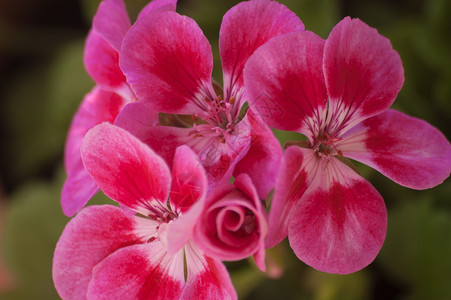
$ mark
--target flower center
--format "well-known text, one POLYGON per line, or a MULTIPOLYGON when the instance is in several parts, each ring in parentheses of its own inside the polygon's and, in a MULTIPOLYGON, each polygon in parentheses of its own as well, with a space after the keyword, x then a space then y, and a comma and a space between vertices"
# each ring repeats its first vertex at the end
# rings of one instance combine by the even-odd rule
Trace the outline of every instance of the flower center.
POLYGON ((240 120, 236 114, 236 108, 234 107, 235 97, 231 96, 228 100, 224 100, 218 95, 215 100, 205 96, 204 102, 205 101, 206 110, 193 117, 193 129, 189 134, 190 136, 194 135, 194 137, 218 137, 222 144, 227 142, 229 135, 234 134, 234 127, 240 120))
POLYGON ((338 149, 337 150, 336 143, 343 139, 337 137, 335 131, 331 136, 329 133, 325 132, 318 136, 312 148, 314 149, 317 154, 321 157, 328 157, 331 155, 337 154, 339 157, 343 156, 342 152, 338 149))
POLYGON ((168 223, 173 220, 177 217, 177 214, 172 211, 169 207, 164 206, 161 202, 157 201, 155 201, 159 204, 155 205, 149 206, 146 208, 150 211, 148 215, 147 215, 149 219, 160 222, 161 223, 168 223))

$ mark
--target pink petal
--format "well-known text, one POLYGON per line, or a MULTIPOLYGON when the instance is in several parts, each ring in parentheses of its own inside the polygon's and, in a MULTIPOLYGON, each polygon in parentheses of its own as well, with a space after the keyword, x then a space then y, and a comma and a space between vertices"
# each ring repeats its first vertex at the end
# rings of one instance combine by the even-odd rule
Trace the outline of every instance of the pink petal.
POLYGON ((208 255, 221 260, 240 260, 255 254, 259 253, 257 264, 263 271, 265 269, 264 260, 264 240, 267 231, 266 216, 266 212, 262 206, 256 190, 250 178, 245 174, 241 174, 235 179, 234 184, 236 188, 231 189, 230 185, 226 185, 216 188, 209 196, 203 213, 195 229, 194 239, 201 249, 208 255))
MULTIPOLYGON (((398 53, 393 49, 389 40, 378 33, 376 29, 370 27, 358 19, 351 19, 347 17, 335 26, 328 37, 324 50, 324 71, 330 103, 329 105, 330 115, 337 114, 344 123, 343 127, 347 126, 351 127, 361 120, 379 113, 389 108, 395 99, 402 86, 404 79, 402 63, 398 53)), ((343 128, 343 132, 347 130, 343 128)))
POLYGON ((293 31, 304 30, 304 25, 298 17, 285 6, 274 1, 250 1, 246 2, 242 2, 232 8, 224 15, 219 36, 219 44, 224 76, 224 89, 227 100, 232 93, 232 87, 243 87, 242 71, 247 60, 257 48, 264 44, 270 39, 281 34, 293 31))
POLYGON ((122 248, 109 256, 96 266, 93 271, 92 279, 89 285, 88 294, 88 299, 128 299, 133 300, 162 299, 179 299, 184 286, 183 251, 174 256, 168 256, 161 243, 154 241, 149 243, 122 248))
POLYGON ((235 168, 233 173, 235 177, 241 173, 245 173, 249 175, 258 191, 260 198, 265 199, 270 191, 274 188, 280 165, 282 157, 282 150, 280 144, 268 126, 253 111, 249 110, 247 116, 251 130, 251 138, 249 151, 247 153, 238 163, 235 168))
POLYGON ((191 114, 202 109, 198 106, 204 101, 206 90, 211 89, 211 78, 213 63, 211 46, 199 27, 192 19, 173 12, 162 12, 157 14, 149 14, 134 25, 124 39, 121 52, 120 65, 127 77, 127 80, 140 100, 151 103, 157 111, 169 113, 191 114))
POLYGON ((118 249, 131 245, 142 242, 141 237, 137 236, 135 232, 137 225, 134 220, 125 216, 120 208, 108 205, 101 206, 90 206, 84 209, 74 218, 67 224, 56 246, 53 262, 53 278, 55 286, 60 296, 64 299, 85 299, 93 268, 106 257, 118 249))
POLYGON ((118 116, 114 124, 125 129, 131 133, 153 149, 156 153, 165 159, 169 166, 171 166, 174 158, 175 150, 178 146, 185 144, 187 135, 191 129, 187 128, 182 128, 167 126, 158 126, 158 113, 150 105, 140 102, 135 103, 131 103, 125 106, 118 116))
POLYGON ((126 86, 126 80, 124 75, 119 67, 119 55, 117 51, 95 31, 91 29, 86 41, 84 55, 84 64, 88 73, 97 84, 107 89, 124 89, 126 86))
POLYGON ((170 195, 170 202, 173 209, 180 217, 172 222, 168 226, 168 250, 169 254, 173 254, 177 252, 191 239, 193 228, 197 222, 203 208, 208 185, 204 169, 193 151, 188 146, 179 146, 176 151, 172 172, 172 185, 170 195))
POLYGON ((61 201, 63 212, 68 216, 72 216, 81 209, 98 190, 97 184, 91 178, 85 170, 80 155, 80 149, 83 138, 88 130, 97 124, 104 122, 113 122, 119 112, 125 103, 124 99, 113 93, 107 92, 96 86, 90 93, 86 95, 83 101, 73 119, 66 142, 65 149, 65 165, 68 176, 63 188, 61 201))
POLYGON ((157 155, 146 145, 126 131, 116 126, 104 122, 90 130, 85 136, 81 150, 83 162, 87 171, 107 196, 130 208, 147 215, 148 209, 155 205, 162 205, 166 206, 171 180, 169 169, 163 159, 157 155))
POLYGON ((153 0, 147 4, 141 11, 138 17, 138 21, 139 20, 144 17, 150 13, 164 11, 174 11, 176 10, 177 0, 153 0))
MULTIPOLYGON (((224 140, 217 135, 209 136, 198 136, 194 134, 190 134, 188 139, 185 138, 185 142, 198 156, 204 167, 207 174, 209 186, 214 186, 229 181, 235 166, 246 154, 248 152, 250 145, 250 127, 244 119, 235 125, 232 133, 224 140)), ((213 132, 211 125, 207 124, 196 125, 196 129, 205 126, 204 130, 213 132)))
POLYGON ((323 115, 326 107, 327 97, 322 69, 322 58, 324 42, 321 38, 311 32, 301 31, 286 34, 275 38, 259 48, 248 60, 244 73, 245 86, 250 108, 264 120, 271 127, 284 130, 297 131, 309 135, 313 129, 319 126, 318 122, 323 119, 323 115))
POLYGON ((281 242, 288 235, 288 228, 289 218, 294 206, 302 197, 310 182, 313 175, 306 166, 312 158, 312 151, 295 146, 291 146, 285 152, 281 164, 278 177, 276 183, 275 190, 269 213, 268 224, 268 232, 265 243, 267 248, 272 248, 281 242))
POLYGON ((125 5, 122 0, 103 0, 100 4, 97 12, 93 20, 93 30, 101 36, 114 49, 118 52, 120 51, 121 45, 123 38, 129 29, 131 25, 125 5))
POLYGON ((382 198, 373 186, 336 158, 331 157, 329 161, 321 160, 316 160, 316 166, 309 169, 316 174, 308 189, 299 201, 297 201, 290 216, 288 234, 290 245, 299 259, 316 269, 324 272, 345 274, 355 272, 363 268, 372 262, 381 248, 386 235, 387 219, 386 209, 382 198))
POLYGON ((170 202, 175 212, 179 212, 182 213, 190 209, 193 204, 205 197, 207 190, 207 180, 204 169, 198 159, 195 153, 187 146, 181 146, 177 148, 172 169, 172 183, 170 195, 170 202))
POLYGON ((199 251, 195 245, 191 243, 185 249, 187 268, 187 281, 181 299, 237 299, 236 292, 230 279, 229 273, 226 268, 221 262, 204 255, 199 251))
POLYGON ((358 125, 345 134, 344 139, 337 145, 345 156, 355 159, 372 167, 399 184, 413 189, 424 189, 433 187, 443 182, 450 175, 451 167, 451 146, 445 136, 437 129, 426 122, 406 115, 394 110, 390 110, 368 119, 358 125))

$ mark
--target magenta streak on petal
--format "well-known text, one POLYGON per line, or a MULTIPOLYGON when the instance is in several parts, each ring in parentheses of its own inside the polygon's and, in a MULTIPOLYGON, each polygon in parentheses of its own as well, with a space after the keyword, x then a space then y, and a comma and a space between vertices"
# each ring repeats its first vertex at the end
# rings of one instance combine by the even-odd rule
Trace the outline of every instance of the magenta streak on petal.
POLYGON ((373 261, 381 248, 386 234, 387 218, 385 206, 383 200, 376 190, 364 179, 359 176, 348 167, 333 157, 329 162, 320 161, 320 171, 301 199, 296 204, 290 218, 288 233, 290 244, 299 259, 318 270, 331 273, 347 274, 360 270, 373 261))
POLYGON ((237 295, 230 278, 227 270, 223 264, 219 261, 210 257, 203 255, 197 247, 193 243, 189 243, 185 248, 185 252, 187 265, 187 282, 181 298, 184 299, 225 299, 230 300, 237 299, 237 295))
POLYGON ((224 87, 224 95, 226 99, 232 95, 236 95, 243 86, 242 71, 248 59, 257 48, 265 43, 270 39, 276 36, 293 31, 303 30, 304 26, 299 18, 285 6, 273 1, 250 1, 248 2, 242 2, 232 8, 224 15, 219 36, 219 47, 223 69, 224 87))
POLYGON ((86 170, 97 183, 104 193, 111 198, 146 216, 151 215, 158 219, 170 219, 172 214, 167 207, 171 178, 169 170, 164 160, 153 152, 150 148, 126 131, 116 126, 104 122, 90 130, 84 138, 81 153, 86 170))
POLYGON ((204 98, 212 93, 211 76, 213 65, 211 46, 199 27, 192 19, 173 12, 167 11, 162 13, 149 14, 143 17, 139 22, 135 23, 124 38, 120 56, 120 65, 129 83, 140 100, 150 103, 156 111, 168 113, 187 114, 203 111, 200 104, 204 102, 204 98))
POLYGON ((286 34, 272 39, 255 51, 248 61, 244 70, 245 87, 250 109, 260 116, 269 126, 279 129, 301 132, 310 138, 313 132, 317 132, 321 128, 327 101, 326 90, 322 68, 324 40, 312 32, 300 31, 286 34))
POLYGON ((434 127, 423 121, 394 110, 389 110, 381 114, 367 119, 345 134, 345 138, 339 145, 345 156, 355 159, 372 167, 399 184, 413 189, 424 189, 433 187, 441 183, 449 176, 451 169, 451 145, 443 134, 434 127))
POLYGON ((137 225, 134 220, 125 216, 120 208, 108 205, 102 206, 90 206, 84 209, 74 218, 67 224, 57 244, 54 255, 53 262, 53 278, 55 286, 60 296, 64 299, 82 299, 86 297, 87 288, 92 276, 92 269, 108 255, 121 248, 139 243, 143 241, 141 236, 135 232, 137 225))
POLYGON ((168 256, 161 243, 155 241, 150 243, 131 246, 120 249, 110 255, 95 267, 93 271, 93 276, 88 289, 88 299, 128 299, 132 300, 161 299, 178 299, 183 289, 184 284, 183 265, 183 251, 172 257, 168 256))
POLYGON ((398 53, 393 49, 389 40, 378 33, 376 29, 370 27, 358 19, 351 19, 347 17, 337 24, 331 32, 326 42, 324 50, 324 73, 332 112, 339 115, 341 121, 336 128, 330 128, 330 131, 339 131, 344 132, 362 120, 385 111, 393 102, 402 86, 404 79, 402 63, 398 53))

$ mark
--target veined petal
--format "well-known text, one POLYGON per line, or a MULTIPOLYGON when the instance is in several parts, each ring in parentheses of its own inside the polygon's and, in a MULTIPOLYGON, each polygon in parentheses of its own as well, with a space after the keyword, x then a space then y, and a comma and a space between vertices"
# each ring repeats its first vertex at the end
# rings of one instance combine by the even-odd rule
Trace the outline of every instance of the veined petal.
POLYGON ((373 261, 381 248, 385 237, 387 225, 387 215, 385 206, 382 198, 373 186, 347 166, 335 158, 331 156, 329 161, 317 159, 317 174, 300 200, 296 202, 289 219, 288 234, 290 245, 299 259, 316 269, 324 272, 345 274, 355 272, 365 267, 373 261))
POLYGON ((55 286, 60 296, 64 299, 86 299, 87 288, 92 276, 92 271, 94 267, 110 254, 121 248, 143 242, 141 234, 139 232, 139 227, 134 218, 130 218, 125 215, 120 208, 109 205, 101 206, 90 206, 84 209, 67 224, 56 246, 53 261, 53 278, 55 286))
POLYGON ((269 212, 268 227, 268 232, 265 243, 267 248, 272 248, 281 242, 288 235, 288 230, 289 218, 292 212, 294 206, 302 197, 309 184, 316 173, 315 157, 313 151, 295 146, 291 146, 286 150, 282 159, 278 177, 276 183, 274 195, 269 212))
POLYGON ((211 78, 213 63, 211 46, 199 27, 191 18, 167 11, 153 14, 149 14, 144 17, 131 28, 124 39, 121 52, 120 63, 121 68, 127 76, 127 80, 140 100, 150 103, 156 111, 168 113, 187 114, 203 111, 202 104, 207 93, 213 90, 211 86, 211 78))
POLYGON ((139 20, 147 15, 147 14, 160 11, 174 11, 176 10, 177 0, 153 0, 147 4, 141 11, 138 16, 137 20, 139 20))
POLYGON ((124 36, 131 26, 131 24, 124 2, 121 0, 103 0, 100 4, 96 14, 93 19, 93 30, 101 36, 116 52, 120 51, 122 41, 124 36))
POLYGON ((204 206, 205 198, 208 186, 206 174, 200 162, 194 152, 188 146, 181 146, 177 148, 172 169, 172 183, 170 195, 170 202, 173 209, 180 217, 172 222, 168 225, 168 250, 169 254, 175 253, 183 247, 193 235, 193 229, 198 220, 204 206))
POLYGON ((74 117, 71 124, 65 146, 65 166, 68 176, 63 188, 62 193, 61 203, 63 211, 67 216, 72 216, 81 209, 98 190, 97 184, 91 178, 85 170, 81 159, 80 150, 83 138, 88 130, 97 124, 104 122, 113 122, 121 109, 125 104, 125 100, 119 96, 113 93, 105 91, 96 86, 90 93, 86 95, 74 117))
POLYGON ((404 78, 402 63, 398 53, 393 49, 389 40, 378 33, 376 29, 370 27, 360 20, 347 17, 335 26, 328 37, 324 50, 324 71, 329 99, 329 117, 337 121, 343 133, 361 120, 385 111, 392 104, 403 84, 404 78))
POLYGON ((226 99, 233 95, 232 88, 239 88, 243 87, 242 71, 247 60, 256 49, 274 37, 292 31, 304 30, 304 26, 300 19, 291 11, 285 6, 274 1, 247 1, 240 3, 232 8, 224 15, 219 36, 219 46, 223 70, 225 98, 226 99))
POLYGON ((316 132, 320 126, 319 122, 323 120, 327 101, 327 97, 322 68, 322 61, 324 42, 321 38, 309 31, 300 31, 286 34, 272 39, 255 51, 248 61, 244 71, 244 81, 250 109, 260 116, 269 126, 283 130, 298 131, 310 136, 312 132, 316 132))
POLYGON ((90 130, 85 136, 81 150, 83 162, 87 171, 106 195, 118 202, 146 215, 157 206, 166 207, 166 203, 169 193, 171 178, 169 169, 163 159, 135 137, 123 129, 107 123, 103 123, 90 130))
POLYGON ((84 64, 88 73, 98 85, 111 90, 124 89, 127 83, 124 75, 119 67, 119 53, 103 38, 95 31, 91 30, 86 40, 84 54, 84 64))
POLYGON ((422 120, 410 117, 393 109, 367 119, 353 128, 343 136, 343 140, 336 145, 346 156, 366 164, 374 168, 397 183, 410 188, 419 189, 431 188, 443 182, 450 175, 451 167, 451 146, 447 139, 439 130, 422 120))
POLYGON ((183 251, 180 252, 173 256, 168 256, 161 242, 156 241, 144 244, 135 245, 120 249, 109 256, 96 266, 93 271, 92 278, 88 290, 88 299, 106 299, 104 300, 117 299, 143 300, 152 299, 179 299, 181 293, 183 289, 184 283, 183 251))
POLYGON ((247 119, 251 129, 251 134, 250 147, 247 153, 238 163, 235 168, 233 173, 235 177, 241 173, 245 173, 249 175, 258 191, 260 198, 265 199, 271 190, 274 188, 280 165, 282 157, 282 150, 278 140, 276 138, 268 126, 262 121, 260 117, 250 110, 248 110, 247 119))
POLYGON ((237 299, 236 292, 230 279, 229 273, 224 265, 219 261, 204 255, 200 251, 193 243, 189 243, 185 249, 187 268, 187 281, 181 299, 222 299, 226 300, 233 299, 237 299))

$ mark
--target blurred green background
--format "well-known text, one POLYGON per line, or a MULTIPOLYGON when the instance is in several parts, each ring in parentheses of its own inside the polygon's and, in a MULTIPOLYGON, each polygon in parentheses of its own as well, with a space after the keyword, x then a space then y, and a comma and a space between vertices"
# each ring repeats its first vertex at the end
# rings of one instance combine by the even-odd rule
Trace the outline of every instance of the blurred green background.
MULTIPOLYGON (((83 96, 94 84, 84 70, 82 60, 84 39, 100 0, 0 0, 0 226, 0 299, 58 299, 51 277, 51 261, 54 247, 68 219, 62 214, 59 203, 59 195, 65 176, 62 163, 64 142, 69 123, 83 96)), ((247 261, 227 264, 241 299, 451 299, 451 183, 449 179, 433 190, 415 191, 401 187, 369 168, 358 165, 363 174, 377 189, 385 199, 388 210, 388 231, 385 243, 379 255, 371 265, 360 272, 344 276, 321 273, 305 265, 296 258, 286 242, 268 253, 273 264, 272 277, 258 271, 252 263, 247 261)), ((390 39, 395 49, 400 53, 405 70, 405 84, 393 107, 416 117, 424 119, 440 129, 449 138, 451 133, 451 0, 369 0, 286 0, 281 2, 297 13, 308 29, 326 38, 333 26, 345 16, 358 17, 390 39)), ((217 47, 218 32, 223 13, 239 1, 180 0, 177 11, 195 19, 211 42, 215 53, 215 78, 220 80, 220 65, 217 47)), ((147 2, 143 0, 127 0, 126 3, 132 19, 147 2)), ((97 194, 97 204, 105 201, 104 196, 97 194)), ((290 137, 278 132, 280 138, 283 142, 290 137)))

